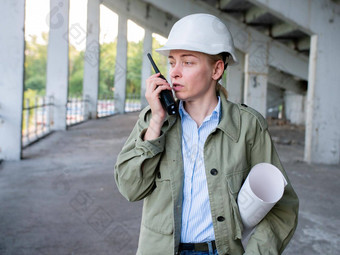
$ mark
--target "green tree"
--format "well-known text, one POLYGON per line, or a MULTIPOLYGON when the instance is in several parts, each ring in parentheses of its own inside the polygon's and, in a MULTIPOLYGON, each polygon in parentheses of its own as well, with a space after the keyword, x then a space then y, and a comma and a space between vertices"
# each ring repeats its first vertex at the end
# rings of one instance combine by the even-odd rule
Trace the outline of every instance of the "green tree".
POLYGON ((32 36, 32 41, 26 41, 25 50, 25 62, 24 67, 25 65, 24 87, 25 91, 29 89, 37 91, 38 95, 42 95, 45 93, 46 81, 46 74, 47 52, 47 44, 48 36, 45 32, 41 35, 44 41, 41 45, 37 41, 37 36, 32 36))
POLYGON ((128 45, 128 49, 127 70, 127 84, 126 93, 129 94, 140 94, 141 84, 141 71, 142 67, 143 51, 143 43, 144 42, 140 41, 138 43, 134 42, 129 42, 128 45))
POLYGON ((105 96, 113 96, 114 79, 115 71, 115 66, 116 52, 117 40, 113 41, 115 42, 105 43, 100 46, 100 61, 99 82, 99 98, 103 98, 105 96))
POLYGON ((160 54, 160 53, 155 51, 155 49, 157 49, 163 46, 163 45, 158 42, 154 37, 152 42, 153 48, 152 46, 153 50, 152 56, 157 65, 157 66, 162 74, 166 77, 167 77, 168 71, 168 60, 165 56, 160 54))
MULTIPOLYGON (((45 32, 42 36, 44 40, 43 44, 39 44, 35 35, 31 41, 26 42, 25 73, 25 90, 31 90, 36 91, 37 95, 42 96, 45 94, 46 80, 47 46, 48 36, 45 32)), ((103 43, 100 47, 99 85, 99 97, 106 95, 113 96, 115 75, 120 75, 120 73, 115 74, 116 62, 116 51, 117 41, 107 43, 103 43)), ((143 41, 138 42, 128 42, 127 79, 127 86, 126 90, 127 94, 134 93, 140 94, 141 82, 141 74, 143 54, 147 54, 143 50, 143 41)), ((74 46, 70 45, 69 50, 69 96, 78 96, 82 94, 83 88, 84 64, 84 51, 78 51, 74 46)), ((162 73, 166 76, 167 72, 167 58, 153 51, 153 57, 162 73)), ((153 39, 153 48, 158 48, 162 46, 157 40, 153 39)), ((33 93, 26 93, 27 96, 33 93)))
POLYGON ((70 45, 69 48, 69 85, 68 90, 70 98, 71 97, 80 96, 82 95, 83 87, 84 62, 84 51, 78 51, 74 46, 70 45))

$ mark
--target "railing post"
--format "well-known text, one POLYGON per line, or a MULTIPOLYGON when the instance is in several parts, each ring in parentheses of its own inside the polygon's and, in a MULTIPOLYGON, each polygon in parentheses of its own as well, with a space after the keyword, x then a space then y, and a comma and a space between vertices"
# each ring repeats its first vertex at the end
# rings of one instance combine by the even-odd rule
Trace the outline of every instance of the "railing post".
POLYGON ((25 121, 26 127, 26 138, 28 142, 29 140, 29 122, 30 112, 30 108, 29 110, 30 104, 29 106, 30 100, 28 99, 26 99, 26 111, 25 116, 26 114, 25 118, 26 117, 25 121))
POLYGON ((48 97, 48 104, 47 121, 47 127, 48 131, 50 131, 54 121, 53 120, 53 106, 54 108, 53 100, 53 96, 49 96, 51 97, 48 97))
POLYGON ((34 111, 33 115, 34 113, 34 134, 36 138, 38 136, 37 129, 37 123, 38 107, 38 97, 35 97, 34 104, 34 108, 33 113, 34 111))
POLYGON ((84 111, 83 116, 84 116, 84 120, 88 120, 89 118, 90 113, 89 110, 89 102, 90 98, 89 95, 85 95, 84 107, 84 111))
POLYGON ((41 129, 43 133, 46 131, 46 106, 47 108, 46 102, 46 98, 44 97, 41 98, 42 102, 42 114, 41 112, 42 120, 41 118, 42 124, 41 123, 42 128, 41 129))

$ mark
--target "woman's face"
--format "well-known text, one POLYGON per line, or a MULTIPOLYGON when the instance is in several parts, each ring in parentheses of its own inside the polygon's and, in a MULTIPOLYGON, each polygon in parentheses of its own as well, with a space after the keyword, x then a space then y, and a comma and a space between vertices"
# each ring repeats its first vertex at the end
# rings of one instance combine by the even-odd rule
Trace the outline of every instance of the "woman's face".
POLYGON ((169 55, 170 69, 170 74, 171 80, 176 97, 181 100, 186 101, 192 101, 198 99, 202 99, 208 96, 211 96, 215 94, 215 83, 213 78, 213 71, 214 67, 209 61, 208 56, 202 53, 198 52, 182 50, 172 50, 169 55))

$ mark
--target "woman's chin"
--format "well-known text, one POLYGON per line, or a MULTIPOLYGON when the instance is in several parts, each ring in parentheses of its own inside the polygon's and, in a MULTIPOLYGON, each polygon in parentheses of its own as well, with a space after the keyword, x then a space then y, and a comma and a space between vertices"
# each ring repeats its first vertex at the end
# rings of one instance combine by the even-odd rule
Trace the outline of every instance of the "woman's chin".
POLYGON ((185 97, 179 93, 175 93, 175 95, 178 100, 185 101, 186 97, 185 97))

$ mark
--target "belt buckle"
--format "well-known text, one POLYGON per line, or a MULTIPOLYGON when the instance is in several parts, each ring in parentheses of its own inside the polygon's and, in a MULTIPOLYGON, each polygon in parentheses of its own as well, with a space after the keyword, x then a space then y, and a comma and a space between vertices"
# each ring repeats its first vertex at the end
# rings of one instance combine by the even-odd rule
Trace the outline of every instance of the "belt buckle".
MULTIPOLYGON (((202 252, 207 252, 209 251, 209 247, 208 242, 203 242, 205 243, 181 243, 179 247, 179 251, 184 250, 188 250, 202 252)), ((215 241, 211 241, 213 250, 216 250, 216 246, 215 241)))

